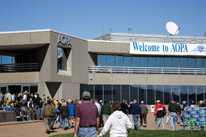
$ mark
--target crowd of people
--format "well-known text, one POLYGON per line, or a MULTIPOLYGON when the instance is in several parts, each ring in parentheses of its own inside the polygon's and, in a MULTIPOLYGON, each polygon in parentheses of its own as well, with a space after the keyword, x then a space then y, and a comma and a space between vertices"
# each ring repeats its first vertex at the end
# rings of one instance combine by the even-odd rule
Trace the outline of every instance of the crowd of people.
MULTIPOLYGON (((46 133, 50 133, 54 128, 54 124, 59 122, 58 128, 65 130, 72 128, 74 128, 75 132, 74 135, 82 136, 86 134, 89 136, 101 136, 105 135, 108 130, 110 130, 110 136, 116 136, 120 135, 127 136, 129 129, 133 128, 140 131, 142 127, 147 127, 147 119, 148 109, 143 100, 138 104, 137 100, 133 100, 128 103, 124 98, 122 102, 114 102, 111 106, 107 100, 94 100, 90 98, 90 93, 86 91, 82 93, 82 100, 59 100, 51 99, 43 95, 41 98, 38 93, 33 94, 33 93, 30 94, 26 91, 17 95, 11 94, 8 90, 4 95, 0 91, 0 109, 3 109, 7 111, 15 111, 17 120, 19 118, 24 118, 26 121, 29 113, 31 119, 44 120, 46 128, 46 133), (98 127, 104 127, 99 135, 98 133, 98 127)), ((161 123, 163 131, 165 128, 165 124, 170 122, 172 130, 176 130, 176 124, 182 124, 183 121, 182 116, 182 112, 189 107, 190 107, 190 103, 183 102, 183 107, 181 107, 180 103, 173 100, 169 103, 168 110, 166 108, 161 102, 161 101, 157 99, 154 111, 155 130, 158 130, 161 123)), ((197 105, 197 107, 206 107, 202 100, 197 105)))

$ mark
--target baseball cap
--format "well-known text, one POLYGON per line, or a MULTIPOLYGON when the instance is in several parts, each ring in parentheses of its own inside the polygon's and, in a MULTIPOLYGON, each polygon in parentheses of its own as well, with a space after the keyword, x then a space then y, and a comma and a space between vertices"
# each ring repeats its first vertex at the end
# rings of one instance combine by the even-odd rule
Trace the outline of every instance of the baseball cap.
POLYGON ((144 101, 141 101, 141 104, 144 104, 144 101))
POLYGON ((160 103, 160 100, 157 100, 156 103, 160 103))
POLYGON ((89 99, 90 97, 90 93, 88 91, 84 91, 82 94, 82 98, 89 99))

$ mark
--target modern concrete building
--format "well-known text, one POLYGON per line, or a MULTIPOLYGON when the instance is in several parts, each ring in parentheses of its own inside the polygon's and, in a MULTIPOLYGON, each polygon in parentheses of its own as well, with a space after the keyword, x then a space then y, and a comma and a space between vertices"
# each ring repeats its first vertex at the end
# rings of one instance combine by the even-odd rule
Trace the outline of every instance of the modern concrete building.
POLYGON ((26 90, 33 92, 38 92, 42 95, 50 96, 57 99, 71 99, 80 98, 80 94, 86 89, 91 93, 92 97, 103 100, 106 99, 110 101, 119 101, 123 99, 130 100, 135 99, 139 102, 143 100, 147 104, 155 104, 155 100, 160 99, 164 104, 168 104, 170 99, 174 99, 177 101, 182 101, 184 100, 195 103, 200 100, 204 100, 206 91, 206 37, 171 36, 161 35, 149 35, 122 33, 112 33, 104 35, 93 40, 85 40, 70 35, 64 34, 51 30, 41 30, 37 31, 7 32, 0 33, 0 53, 1 57, 0 68, 0 86, 2 91, 10 90, 12 92, 22 92, 26 90))

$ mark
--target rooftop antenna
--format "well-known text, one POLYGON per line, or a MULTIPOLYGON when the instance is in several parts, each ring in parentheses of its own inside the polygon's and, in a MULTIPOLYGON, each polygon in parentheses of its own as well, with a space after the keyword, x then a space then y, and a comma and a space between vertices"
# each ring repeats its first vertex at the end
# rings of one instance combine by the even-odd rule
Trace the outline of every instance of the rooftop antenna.
POLYGON ((130 27, 128 27, 128 33, 131 33, 132 28, 130 27))
POLYGON ((175 24, 177 23, 171 22, 167 22, 166 27, 167 32, 172 36, 176 36, 179 32, 180 28, 175 24))

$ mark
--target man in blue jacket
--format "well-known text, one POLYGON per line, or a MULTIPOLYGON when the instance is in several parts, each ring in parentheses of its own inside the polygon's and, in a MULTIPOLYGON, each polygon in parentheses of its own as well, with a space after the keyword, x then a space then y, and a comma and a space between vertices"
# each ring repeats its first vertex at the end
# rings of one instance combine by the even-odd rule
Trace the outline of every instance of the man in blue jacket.
POLYGON ((140 130, 140 127, 138 121, 138 117, 140 116, 141 110, 141 106, 140 108, 139 104, 137 104, 137 100, 132 101, 135 103, 132 105, 132 111, 134 123, 137 130, 140 130))

